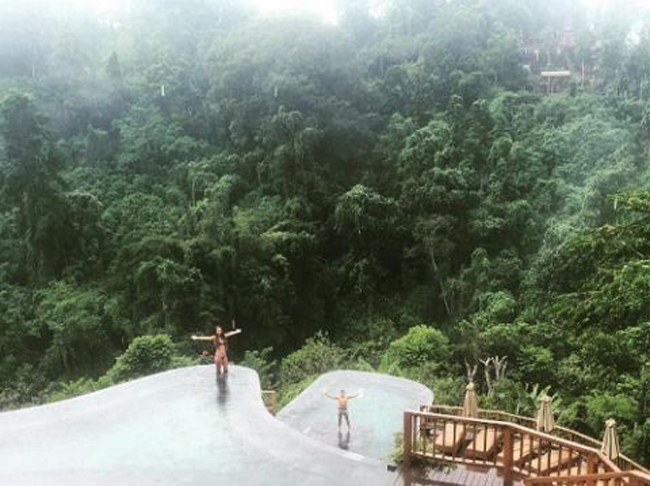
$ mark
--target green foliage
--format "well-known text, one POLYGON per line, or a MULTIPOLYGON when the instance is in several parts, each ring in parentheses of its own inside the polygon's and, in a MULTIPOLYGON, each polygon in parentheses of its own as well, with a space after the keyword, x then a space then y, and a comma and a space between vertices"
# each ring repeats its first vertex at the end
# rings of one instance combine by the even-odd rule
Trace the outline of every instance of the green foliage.
POLYGON ((533 385, 521 383, 505 378, 496 381, 493 386, 493 395, 484 397, 482 401, 482 406, 489 409, 502 410, 511 413, 530 417, 534 417, 539 409, 541 404, 541 400, 544 396, 551 395, 554 413, 556 414, 563 409, 563 402, 560 396, 550 393, 550 386, 542 387, 538 384, 533 385))
POLYGON ((118 357, 114 366, 105 374, 96 379, 81 378, 67 382, 57 383, 50 387, 45 397, 46 402, 54 402, 68 399, 103 389, 114 385, 124 380, 164 370, 168 368, 175 368, 186 367, 198 364, 194 358, 173 354, 169 360, 168 355, 170 341, 165 335, 159 336, 144 336, 136 339, 123 355, 118 357))
POLYGON ((430 382, 425 382, 434 393, 434 403, 453 406, 457 406, 462 403, 464 398, 466 383, 464 379, 460 377, 454 377, 449 376, 445 377, 437 378, 430 382))
POLYGON ((628 440, 623 445, 625 453, 637 458, 642 463, 646 464, 650 463, 650 420, 646 420, 644 423, 634 429, 630 435, 628 440))
POLYGON ((496 324, 489 325, 479 334, 480 347, 484 355, 489 356, 504 356, 515 357, 520 355, 522 344, 522 332, 519 326, 511 324, 496 324))
POLYGON ((601 435, 604 430, 604 425, 607 420, 611 418, 616 419, 619 430, 624 434, 625 427, 633 422, 637 408, 637 404, 633 398, 624 394, 601 393, 585 396, 586 422, 592 432, 596 435, 601 435))
MULTIPOLYGON (((425 480, 429 476, 432 471, 442 470, 449 471, 456 467, 454 464, 427 459, 423 459, 416 457, 410 459, 409 472, 413 475, 413 479, 418 480, 418 479, 425 480)), ((399 466, 404 466, 404 456, 403 433, 395 433, 394 447, 392 453, 385 459, 390 461, 399 466)), ((426 446, 423 439, 417 436, 413 444, 413 450, 423 450, 426 446)))
POLYGON ((44 295, 37 310, 37 322, 43 326, 43 332, 51 336, 51 344, 45 354, 44 365, 49 374, 53 376, 81 369, 91 373, 95 373, 105 368, 111 359, 110 346, 115 324, 108 308, 110 299, 100 290, 88 288, 81 289, 62 281, 52 284, 42 291, 44 295))
POLYGON ((64 383, 58 386, 55 391, 50 392, 47 397, 47 401, 54 402, 72 398, 99 390, 113 385, 114 383, 108 376, 104 376, 96 380, 81 378, 75 381, 64 383))
POLYGON ((293 383, 283 387, 280 392, 279 397, 278 405, 280 409, 284 407, 299 395, 315 381, 318 377, 318 375, 305 376, 301 381, 293 383))
POLYGON ((448 339, 440 330, 430 327, 422 325, 418 325, 410 329, 406 335, 392 342, 384 358, 383 366, 386 367, 396 366, 403 369, 409 369, 421 367, 426 365, 431 367, 435 370, 448 365, 448 360, 450 357, 450 345, 448 339))
POLYGON ((313 337, 306 340, 306 343, 298 350, 290 354, 282 360, 280 367, 279 378, 280 384, 283 389, 297 383, 302 382, 310 376, 314 377, 325 372, 338 369, 343 365, 346 357, 345 353, 343 349, 333 344, 326 335, 320 333, 313 337))
POLYGON ((161 335, 143 336, 134 339, 125 352, 125 353, 118 357, 114 365, 107 373, 108 378, 114 382, 119 382, 162 371, 171 368, 173 364, 174 350, 174 346, 171 339, 168 335, 160 334, 161 335))
MULTIPOLYGON (((172 2, 135 2, 127 20, 118 14, 110 29, 94 10, 70 18, 45 1, 37 13, 25 1, 0 17, 0 407, 38 402, 51 392, 63 397, 91 389, 132 339, 165 333, 189 350, 188 335, 236 321, 244 330, 229 351, 260 372, 263 384, 291 394, 315 375, 344 366, 381 370, 423 381, 446 403, 459 403, 466 367, 493 356, 507 356, 508 370, 483 403, 532 414, 538 392, 551 388, 563 402, 562 419, 585 432, 598 433, 608 412, 622 420, 627 451, 645 459, 650 391, 650 233, 647 150, 650 139, 650 30, 638 11, 597 12, 577 2, 386 0, 377 15, 366 2, 338 2, 340 22, 336 25, 298 17, 266 19, 252 15, 245 2, 194 0, 180 13, 172 2), (574 72, 565 89, 554 81, 549 89, 539 72, 554 69, 574 72)), ((111 372, 117 380, 193 361, 174 354, 168 341, 147 347, 136 341, 111 372)), ((480 390, 489 389, 482 367, 475 377, 480 390)))
MULTIPOLYGON (((23 406, 36 405, 41 403, 43 399, 44 391, 49 385, 48 380, 40 373, 38 369, 28 363, 17 366, 15 370, 11 370, 12 381, 4 381, 0 387, 0 410, 9 410, 23 406)), ((5 356, 4 365, 11 364, 15 359, 10 355, 8 360, 5 356)), ((2 372, 8 374, 5 370, 2 372)))
POLYGON ((396 203, 390 199, 385 198, 371 190, 361 185, 357 185, 340 197, 335 214, 338 230, 356 240, 358 245, 362 246, 379 237, 386 237, 388 232, 393 230, 398 216, 396 203))
POLYGON ((23 254, 25 270, 31 279, 38 280, 53 276, 60 276, 65 266, 65 259, 70 256, 70 251, 74 244, 67 204, 61 188, 61 180, 58 173, 62 164, 60 155, 51 142, 35 103, 31 97, 15 92, 0 100, 0 135, 2 139, 3 155, 0 180, 2 184, 0 188, 5 207, 8 204, 17 210, 19 231, 24 235, 23 254))
MULTIPOLYGON (((356 366, 360 369, 375 369, 379 367, 383 356, 388 348, 392 340, 396 339, 399 335, 398 329, 399 323, 390 318, 381 316, 368 316, 359 320, 352 317, 345 327, 345 332, 342 333, 341 341, 348 343, 349 354, 352 361, 357 360, 356 366)), ((404 316, 400 316, 400 321, 409 319, 404 316)))
POLYGON ((526 381, 536 383, 546 383, 553 382, 555 366, 555 360, 553 356, 552 351, 547 348, 539 346, 524 346, 521 350, 520 360, 521 366, 520 370, 522 376, 526 381))
POLYGON ((238 364, 241 366, 250 368, 256 371, 259 376, 261 386, 263 390, 274 390, 276 387, 276 379, 275 374, 277 366, 277 362, 270 357, 273 352, 273 348, 266 348, 260 351, 255 350, 251 351, 249 350, 244 353, 244 357, 238 364))

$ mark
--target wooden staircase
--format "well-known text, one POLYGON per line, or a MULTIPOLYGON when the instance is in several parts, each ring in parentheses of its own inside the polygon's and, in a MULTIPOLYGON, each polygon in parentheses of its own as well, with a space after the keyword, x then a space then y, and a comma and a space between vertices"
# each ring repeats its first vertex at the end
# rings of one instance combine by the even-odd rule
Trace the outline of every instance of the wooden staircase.
POLYGON ((434 407, 422 407, 419 412, 404 412, 404 457, 407 462, 414 458, 426 461, 453 463, 499 471, 503 485, 509 486, 516 482, 525 481, 526 486, 629 486, 650 486, 650 472, 624 455, 613 461, 599 451, 600 443, 594 439, 569 429, 559 427, 550 434, 536 431, 534 419, 496 411, 480 410, 478 419, 462 417, 460 407, 434 407))

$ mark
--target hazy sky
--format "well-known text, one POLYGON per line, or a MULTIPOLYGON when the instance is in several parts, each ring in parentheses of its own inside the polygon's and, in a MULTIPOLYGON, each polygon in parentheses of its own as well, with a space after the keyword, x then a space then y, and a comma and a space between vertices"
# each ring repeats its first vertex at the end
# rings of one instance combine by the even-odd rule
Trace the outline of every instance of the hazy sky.
POLYGON ((328 20, 333 22, 337 19, 333 0, 254 0, 253 3, 257 5, 261 12, 266 13, 271 13, 287 11, 307 11, 316 13, 328 20))
MULTIPOLYGON (((274 14, 288 12, 310 12, 321 16, 325 19, 332 22, 336 22, 335 0, 246 0, 251 4, 257 7, 262 14, 274 14)), ((71 4, 84 5, 93 4, 99 13, 113 13, 125 9, 130 1, 135 3, 139 0, 19 0, 23 2, 31 3, 59 1, 62 4, 71 4)), ((641 5, 646 6, 650 5, 650 0, 584 0, 588 6, 597 8, 618 3, 632 3, 639 6, 641 5)), ((8 0, 0 0, 1 3, 8 0)))
MULTIPOLYGON (((336 14, 334 4, 334 0, 249 0, 249 2, 257 7, 262 14, 271 14, 287 12, 298 12, 298 11, 315 13, 332 22, 336 21, 336 14)), ((81 3, 87 1, 93 3, 99 12, 109 13, 126 7, 128 0, 71 0, 81 3)), ((135 3, 136 0, 131 0, 135 3)))

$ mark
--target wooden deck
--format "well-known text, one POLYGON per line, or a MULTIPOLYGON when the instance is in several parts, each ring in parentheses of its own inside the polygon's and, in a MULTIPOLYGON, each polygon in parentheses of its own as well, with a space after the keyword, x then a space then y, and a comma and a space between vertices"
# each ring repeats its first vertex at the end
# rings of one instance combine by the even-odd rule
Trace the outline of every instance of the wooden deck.
MULTIPOLYGON (((404 479, 404 486, 503 486, 504 484, 502 477, 497 468, 485 468, 473 466, 461 465, 451 465, 447 468, 428 472, 425 477, 413 477, 404 479)), ((523 478, 513 480, 513 486, 524 486, 523 478)))
POLYGON ((451 468, 438 470, 433 469, 424 477, 417 478, 403 484, 442 485, 496 486, 534 485, 571 486, 650 486, 650 472, 623 455, 614 462, 602 453, 594 440, 567 429, 557 431, 566 437, 536 431, 527 423, 530 419, 503 414, 502 420, 463 417, 443 410, 437 411, 404 412, 404 456, 408 465, 412 459, 434 465, 452 464, 451 468))

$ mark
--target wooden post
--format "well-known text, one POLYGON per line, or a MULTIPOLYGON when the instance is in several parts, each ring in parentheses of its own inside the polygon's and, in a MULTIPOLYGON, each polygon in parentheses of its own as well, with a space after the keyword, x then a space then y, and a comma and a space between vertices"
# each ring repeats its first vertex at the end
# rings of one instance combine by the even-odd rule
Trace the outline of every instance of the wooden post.
POLYGON ((262 397, 265 405, 270 413, 275 416, 278 410, 278 397, 276 391, 262 391, 262 397))
POLYGON ((271 412, 274 416, 277 415, 278 407, 278 398, 277 393, 276 391, 272 391, 270 395, 270 402, 271 412))
POLYGON ((411 457, 412 447, 412 413, 405 410, 403 418, 404 422, 403 433, 403 454, 404 468, 406 469, 410 468, 411 457))
POLYGON ((511 427, 505 427, 503 430, 503 480, 504 486, 512 486, 513 482, 513 433, 511 427))
MULTIPOLYGON (((587 474, 589 475, 598 474, 598 462, 597 458, 590 454, 587 459, 587 474)), ((585 484, 588 486, 595 486, 597 482, 593 479, 588 479, 585 484)))

